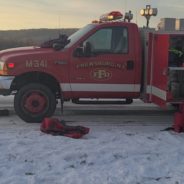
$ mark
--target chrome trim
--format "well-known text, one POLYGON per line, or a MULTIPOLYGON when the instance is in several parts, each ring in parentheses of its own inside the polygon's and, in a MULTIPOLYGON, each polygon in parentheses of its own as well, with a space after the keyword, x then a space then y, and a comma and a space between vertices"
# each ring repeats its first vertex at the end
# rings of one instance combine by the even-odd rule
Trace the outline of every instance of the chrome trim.
POLYGON ((0 89, 10 89, 10 88, 12 82, 15 77, 11 76, 0 76, 0 89))
POLYGON ((79 92, 140 92, 140 84, 104 84, 86 83, 61 83, 60 86, 62 91, 67 92, 72 91, 79 92))

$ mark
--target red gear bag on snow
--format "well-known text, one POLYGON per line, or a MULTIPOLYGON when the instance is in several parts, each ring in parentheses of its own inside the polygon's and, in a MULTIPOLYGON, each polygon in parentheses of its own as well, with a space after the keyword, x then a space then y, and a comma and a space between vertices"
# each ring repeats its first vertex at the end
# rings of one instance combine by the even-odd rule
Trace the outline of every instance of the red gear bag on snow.
POLYGON ((41 131, 48 134, 55 135, 59 135, 68 137, 78 139, 82 137, 83 135, 88 134, 90 129, 86 127, 80 126, 69 126, 65 124, 66 123, 55 118, 45 118, 42 122, 40 128, 41 131))
POLYGON ((179 133, 184 132, 184 102, 180 104, 179 107, 179 111, 175 113, 174 118, 174 122, 173 127, 174 131, 179 133))

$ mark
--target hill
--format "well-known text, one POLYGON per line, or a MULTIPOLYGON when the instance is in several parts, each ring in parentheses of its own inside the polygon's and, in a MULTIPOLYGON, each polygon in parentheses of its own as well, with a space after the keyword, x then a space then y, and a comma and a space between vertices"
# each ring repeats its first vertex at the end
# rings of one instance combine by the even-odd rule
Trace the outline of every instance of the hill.
POLYGON ((9 48, 13 48, 22 46, 39 45, 43 42, 58 37, 59 33, 65 34, 69 36, 70 35, 79 29, 74 28, 72 29, 36 29, 20 30, 16 30, 0 31, 0 50, 6 49, 9 48))

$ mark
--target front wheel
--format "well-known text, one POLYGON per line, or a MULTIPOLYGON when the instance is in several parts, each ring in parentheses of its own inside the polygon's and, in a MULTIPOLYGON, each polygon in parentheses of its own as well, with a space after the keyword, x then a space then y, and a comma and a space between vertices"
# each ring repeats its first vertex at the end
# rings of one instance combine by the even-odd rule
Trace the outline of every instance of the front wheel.
POLYGON ((14 105, 15 111, 19 116, 22 119, 27 122, 41 122, 45 117, 49 117, 52 116, 55 111, 56 107, 56 99, 54 94, 47 86, 37 83, 32 83, 22 87, 17 93, 15 96, 14 101, 14 105))

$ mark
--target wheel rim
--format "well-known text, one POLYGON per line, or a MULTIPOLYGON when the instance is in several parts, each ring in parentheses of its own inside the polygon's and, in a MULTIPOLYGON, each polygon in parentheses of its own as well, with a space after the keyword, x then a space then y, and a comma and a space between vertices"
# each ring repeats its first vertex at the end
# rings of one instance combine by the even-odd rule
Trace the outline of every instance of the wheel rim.
POLYGON ((48 99, 47 97, 43 92, 34 90, 32 91, 28 91, 23 97, 22 104, 22 108, 23 106, 24 111, 34 114, 38 114, 42 113, 47 110, 48 106, 48 99))

